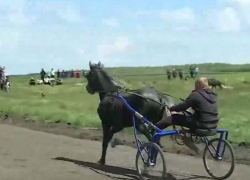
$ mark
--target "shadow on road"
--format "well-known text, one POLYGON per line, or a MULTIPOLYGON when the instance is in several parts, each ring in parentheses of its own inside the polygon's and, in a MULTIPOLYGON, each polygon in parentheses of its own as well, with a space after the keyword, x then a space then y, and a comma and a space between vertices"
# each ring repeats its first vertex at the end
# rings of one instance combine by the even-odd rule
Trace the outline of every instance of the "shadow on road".
MULTIPOLYGON (((62 157, 53 158, 56 160, 71 162, 76 164, 80 166, 87 167, 97 173, 103 175, 110 177, 112 179, 129 180, 134 179, 138 179, 138 176, 136 171, 135 170, 119 167, 112 166, 106 165, 100 165, 96 163, 80 161, 62 157), (122 177, 112 176, 114 175, 119 175, 117 176, 124 176, 122 177), (113 174, 113 175, 110 175, 104 173, 108 173, 113 174), (98 171, 103 171, 103 173, 102 173, 98 171), (125 176, 125 178, 123 177, 125 176)), ((168 178, 165 180, 177 180, 173 175, 169 174, 168 173, 168 178)))
MULTIPOLYGON (((85 167, 86 167, 97 173, 111 178, 112 179, 129 180, 134 179, 138 179, 137 171, 135 170, 119 167, 107 165, 100 165, 96 163, 88 162, 81 161, 67 158, 61 157, 56 157, 58 158, 54 158, 54 160, 58 160, 67 162, 71 162, 80 166, 85 167), (118 177, 113 175, 123 176, 124 177, 118 177), (112 175, 108 175, 107 173, 112 174, 112 175)), ((190 180, 207 179, 211 179, 213 178, 197 175, 192 175, 188 174, 178 173, 175 172, 175 173, 168 174, 168 178, 166 180, 190 180), (174 176, 178 176, 178 179, 176 177, 174 176)))

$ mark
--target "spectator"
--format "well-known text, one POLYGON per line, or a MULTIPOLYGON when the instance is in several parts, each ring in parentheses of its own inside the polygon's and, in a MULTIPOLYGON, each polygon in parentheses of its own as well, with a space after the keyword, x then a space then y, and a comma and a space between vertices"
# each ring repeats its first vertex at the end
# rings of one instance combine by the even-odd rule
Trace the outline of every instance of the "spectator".
POLYGON ((67 76, 69 78, 71 74, 69 69, 67 72, 66 70, 67 76))
POLYGON ((183 78, 183 73, 182 69, 179 69, 179 76, 182 81, 183 78))
POLYGON ((198 77, 199 75, 199 68, 197 66, 195 69, 195 77, 198 77))
POLYGON ((55 73, 52 67, 50 74, 50 78, 55 78, 55 73))
POLYGON ((79 78, 81 77, 81 73, 80 70, 77 70, 76 73, 76 77, 79 78))
POLYGON ((60 70, 58 68, 57 75, 57 79, 61 78, 60 70))
POLYGON ((171 78, 171 73, 169 69, 167 71, 167 75, 169 81, 171 78))
POLYGON ((72 68, 71 72, 70 77, 73 78, 75 77, 74 70, 72 68))
POLYGON ((62 78, 65 78, 66 76, 65 70, 62 70, 62 78))
POLYGON ((190 67, 190 74, 191 78, 194 78, 194 69, 192 65, 190 67))
POLYGON ((172 72, 173 78, 176 78, 177 76, 177 71, 174 67, 172 72))
POLYGON ((43 68, 40 73, 41 77, 41 79, 43 82, 46 74, 46 73, 43 68))

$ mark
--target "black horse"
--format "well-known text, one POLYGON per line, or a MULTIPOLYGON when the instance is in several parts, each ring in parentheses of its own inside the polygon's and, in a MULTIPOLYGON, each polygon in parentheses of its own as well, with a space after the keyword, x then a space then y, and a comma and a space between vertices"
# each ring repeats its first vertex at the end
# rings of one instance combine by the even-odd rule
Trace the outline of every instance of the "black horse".
MULTIPOLYGON (((127 127, 132 127, 133 125, 132 113, 127 109, 123 102, 111 95, 123 88, 114 82, 113 78, 106 73, 103 69, 100 62, 97 64, 93 64, 90 62, 89 64, 90 68, 89 72, 85 73, 85 76, 88 82, 86 89, 92 95, 99 92, 100 102, 97 112, 102 122, 103 134, 102 155, 99 164, 105 164, 106 153, 108 145, 114 134, 122 130, 127 127)), ((156 123, 166 116, 165 105, 171 106, 175 103, 171 99, 166 97, 153 88, 144 88, 138 90, 134 92, 134 94, 124 92, 122 95, 126 100, 134 109, 145 117, 153 123, 156 123)), ((137 125, 138 131, 146 136, 150 141, 152 137, 144 123, 137 119, 137 125)))

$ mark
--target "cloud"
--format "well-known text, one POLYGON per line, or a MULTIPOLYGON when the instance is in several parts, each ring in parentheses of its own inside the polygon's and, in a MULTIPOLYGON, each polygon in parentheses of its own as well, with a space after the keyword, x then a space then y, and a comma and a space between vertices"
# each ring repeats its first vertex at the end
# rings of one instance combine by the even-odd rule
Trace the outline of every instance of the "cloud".
POLYGON ((107 45, 108 44, 103 45, 99 45, 98 48, 98 54, 100 57, 104 57, 110 55, 116 54, 119 53, 123 53, 130 49, 132 44, 131 42, 130 42, 128 37, 121 36, 116 38, 114 43, 110 45, 111 44, 107 45))
POLYGON ((79 5, 73 3, 63 2, 56 2, 50 1, 52 2, 37 2, 36 5, 36 9, 39 13, 40 11, 40 15, 46 15, 42 17, 45 18, 48 13, 51 14, 55 15, 59 18, 69 23, 80 23, 84 22, 84 19, 82 15, 81 10, 79 5))
POLYGON ((19 44, 21 35, 20 32, 18 32, 12 29, 1 29, 0 34, 0 49, 1 55, 2 53, 11 52, 17 48, 19 44))
POLYGON ((114 18, 109 18, 111 19, 104 19, 103 18, 102 23, 109 26, 113 28, 118 28, 119 27, 119 23, 118 20, 114 18))
POLYGON ((240 13, 243 15, 243 19, 245 20, 248 25, 250 25, 250 1, 248 0, 232 0, 239 8, 240 13))
POLYGON ((152 11, 138 11, 137 13, 136 11, 135 18, 138 19, 139 17, 146 16, 147 16, 153 13, 152 11))
POLYGON ((220 0, 219 3, 220 4, 225 6, 229 6, 235 9, 238 13, 240 17, 240 20, 248 26, 250 26, 250 0, 220 0))
POLYGON ((217 18, 217 25, 216 23, 217 30, 221 32, 240 31, 241 27, 241 24, 239 15, 237 11, 230 7, 228 7, 223 10, 219 12, 218 11, 217 18))
POLYGON ((161 12, 161 16, 166 22, 173 23, 193 23, 195 19, 195 15, 192 9, 188 8, 182 8, 180 9, 179 9, 171 11, 167 11, 161 12))
POLYGON ((24 10, 29 4, 30 3, 26 0, 11 0, 13 1, 0 0, 0 9, 2 10, 13 11, 24 10))
POLYGON ((188 31, 192 29, 189 27, 182 26, 179 26, 172 28, 176 31, 188 31))
POLYGON ((26 11, 30 4, 29 3, 27 0, 14 0, 10 2, 11 1, 0 0, 0 11, 2 12, 0 16, 1 22, 1 23, 7 25, 5 24, 23 25, 27 25, 31 22, 32 18, 29 18, 29 17, 26 11))
POLYGON ((21 11, 19 12, 9 14, 8 18, 10 21, 11 22, 18 25, 28 25, 31 21, 32 20, 27 17, 29 16, 26 16, 24 12, 21 11))
POLYGON ((60 17, 64 20, 71 23, 79 23, 83 22, 83 17, 81 15, 80 10, 74 7, 66 7, 66 9, 55 10, 58 16, 60 17))

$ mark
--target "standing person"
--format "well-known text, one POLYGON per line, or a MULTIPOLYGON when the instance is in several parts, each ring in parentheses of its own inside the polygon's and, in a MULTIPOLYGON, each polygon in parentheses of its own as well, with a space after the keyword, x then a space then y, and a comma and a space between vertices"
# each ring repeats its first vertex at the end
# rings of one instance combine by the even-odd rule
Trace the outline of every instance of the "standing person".
POLYGON ((2 91, 4 88, 4 83, 3 79, 4 73, 3 74, 3 69, 0 65, 0 84, 2 91))
POLYGON ((199 68, 197 66, 195 69, 195 77, 198 77, 199 75, 199 68))
POLYGON ((169 69, 167 71, 167 75, 169 81, 171 78, 171 73, 169 69))
POLYGON ((80 70, 77 70, 76 73, 76 77, 79 78, 80 78, 81 74, 80 76, 80 70))
POLYGON ((172 73, 174 80, 176 78, 177 74, 177 72, 175 68, 174 67, 172 73))
POLYGON ((55 73, 52 67, 50 74, 50 78, 55 78, 55 73))
POLYGON ((67 76, 68 78, 72 75, 71 74, 70 70, 66 71, 67 72, 67 76))
POLYGON ((65 78, 66 74, 65 76, 65 70, 62 70, 61 76, 63 77, 61 78, 65 78))
POLYGON ((1 84, 3 74, 1 65, 0 67, 0 82, 1 84))
POLYGON ((74 75, 74 70, 72 68, 70 76, 72 78, 74 78, 75 74, 74 75))
POLYGON ((61 76, 60 71, 58 68, 57 74, 57 78, 58 80, 61 76))
POLYGON ((40 73, 41 77, 41 79, 44 83, 44 80, 46 73, 43 68, 40 73))
POLYGON ((4 86, 5 86, 5 90, 8 92, 10 92, 10 88, 11 84, 9 78, 9 74, 8 76, 6 72, 6 78, 4 86))
POLYGON ((194 78, 194 69, 192 65, 190 67, 190 77, 193 78, 194 78))
POLYGON ((182 81, 183 77, 183 72, 181 68, 179 71, 179 77, 182 81))
POLYGON ((5 80, 6 76, 5 67, 2 67, 1 71, 2 75, 2 80, 6 81, 5 80))

